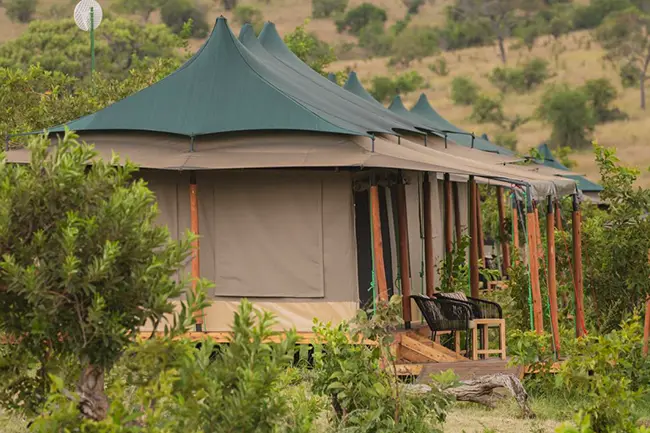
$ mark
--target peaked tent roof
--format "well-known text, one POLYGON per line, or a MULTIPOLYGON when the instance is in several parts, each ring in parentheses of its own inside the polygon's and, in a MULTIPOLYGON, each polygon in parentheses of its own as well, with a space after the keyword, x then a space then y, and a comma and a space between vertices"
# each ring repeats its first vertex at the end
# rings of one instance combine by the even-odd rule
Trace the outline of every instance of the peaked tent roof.
POLYGON ((417 126, 394 114, 380 104, 374 104, 367 100, 349 92, 315 71, 295 55, 286 45, 278 33, 273 23, 267 22, 259 36, 259 41, 265 50, 296 73, 311 80, 313 85, 310 90, 320 97, 325 93, 336 96, 339 103, 345 102, 356 106, 359 111, 364 113, 377 121, 381 120, 392 126, 393 130, 399 130, 422 133, 417 126))
POLYGON ((331 72, 329 73, 327 78, 332 82, 336 84, 337 84, 337 81, 336 74, 335 74, 331 72))
POLYGON ((507 155, 514 155, 514 153, 508 149, 496 145, 481 137, 476 137, 472 138, 472 134, 454 125, 445 119, 433 108, 424 94, 421 95, 418 101, 411 111, 426 119, 439 130, 447 133, 453 135, 452 140, 464 146, 476 148, 480 150, 507 155))
MULTIPOLYGON (((535 160, 545 166, 569 172, 569 168, 564 165, 555 158, 550 148, 545 142, 536 147, 543 159, 543 161, 535 160)), ((600 185, 593 182, 583 176, 572 174, 567 174, 562 176, 576 181, 578 189, 584 192, 601 192, 604 188, 600 185)))
MULTIPOLYGON (((309 89, 304 89, 291 77, 287 77, 260 60, 241 44, 229 29, 225 18, 219 17, 207 41, 193 57, 176 71, 162 80, 140 91, 97 112, 68 123, 69 128, 80 132, 89 131, 144 131, 176 134, 190 137, 227 132, 265 130, 288 130, 367 135, 372 132, 393 133, 389 128, 374 131, 365 123, 341 114, 340 108, 325 104, 309 89)), ((58 133, 64 129, 62 125, 49 130, 58 133)))
POLYGON ((357 74, 353 70, 349 75, 347 80, 343 87, 346 90, 372 103, 383 107, 383 105, 374 98, 363 86, 359 80, 357 74))

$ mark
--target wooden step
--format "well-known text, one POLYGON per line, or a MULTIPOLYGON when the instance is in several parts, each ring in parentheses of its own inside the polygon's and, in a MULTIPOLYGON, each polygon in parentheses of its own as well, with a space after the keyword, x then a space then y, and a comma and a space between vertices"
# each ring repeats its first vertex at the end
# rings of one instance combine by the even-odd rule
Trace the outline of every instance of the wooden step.
POLYGON ((458 362, 448 362, 428 363, 423 365, 418 376, 417 383, 428 383, 430 380, 430 375, 440 373, 450 369, 458 376, 460 380, 467 380, 486 375, 501 373, 509 373, 521 378, 523 377, 524 368, 515 366, 510 368, 508 365, 509 360, 494 359, 488 359, 484 360, 470 361, 460 363, 458 362))

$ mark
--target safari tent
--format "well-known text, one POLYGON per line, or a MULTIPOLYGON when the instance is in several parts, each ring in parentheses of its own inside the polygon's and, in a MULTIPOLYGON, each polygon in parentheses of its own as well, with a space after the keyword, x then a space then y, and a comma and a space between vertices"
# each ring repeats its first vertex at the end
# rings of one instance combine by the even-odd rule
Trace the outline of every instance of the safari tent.
MULTIPOLYGON (((441 130, 431 121, 395 112, 339 86, 309 68, 291 53, 270 23, 257 39, 249 26, 236 38, 223 18, 218 18, 209 39, 188 62, 164 79, 100 111, 48 130, 54 139, 67 128, 75 131, 107 158, 113 151, 136 163, 159 200, 160 220, 176 239, 189 229, 201 237, 188 268, 194 277, 204 277, 216 283, 211 292, 212 305, 204 314, 198 331, 212 333, 227 331, 236 307, 243 296, 252 300, 256 306, 276 313, 281 327, 309 333, 313 319, 336 322, 352 318, 359 307, 395 292, 422 291, 428 294, 435 290, 436 266, 455 234, 449 227, 470 226, 469 233, 476 239, 474 188, 476 180, 512 189, 530 199, 549 200, 576 192, 574 181, 488 161, 470 152, 492 149, 493 143, 461 131, 441 130), (439 179, 457 179, 456 200, 452 203, 439 179), (474 140, 476 148, 467 153, 449 151, 467 137, 474 140)), ((30 157, 24 149, 8 151, 8 161, 23 163, 30 157)), ((410 322, 410 306, 407 300, 404 305, 405 320, 410 322)), ((512 159, 512 155, 495 150, 495 156, 512 159)), ((472 274, 478 275, 477 263, 472 262, 472 274)))

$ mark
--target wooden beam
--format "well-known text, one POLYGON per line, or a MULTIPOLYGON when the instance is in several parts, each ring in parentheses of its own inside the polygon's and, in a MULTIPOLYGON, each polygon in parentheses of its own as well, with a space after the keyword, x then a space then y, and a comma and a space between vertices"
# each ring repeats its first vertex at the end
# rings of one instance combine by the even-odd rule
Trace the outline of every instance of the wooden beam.
POLYGON ((397 196, 398 218, 399 246, 400 278, 402 293, 402 300, 403 318, 406 329, 409 329, 412 321, 411 302, 410 298, 411 294, 410 265, 409 254, 407 210, 405 185, 402 179, 396 187, 397 196))
POLYGON ((379 194, 377 185, 372 185, 370 188, 370 194, 372 225, 373 248, 375 267, 375 273, 378 292, 378 297, 380 301, 388 301, 388 293, 383 250, 383 244, 381 227, 380 208, 379 194))
POLYGON ((553 200, 551 196, 548 197, 546 226, 547 236, 547 252, 548 256, 547 271, 548 290, 550 309, 550 315, 553 338, 556 356, 559 357, 560 353, 560 338, 558 312, 557 287, 556 264, 555 231, 554 204, 553 200))
POLYGON ((452 187, 449 173, 444 173, 444 214, 445 236, 445 248, 447 254, 453 254, 453 218, 452 187))
POLYGON ((470 282, 471 296, 477 298, 479 297, 479 277, 478 254, 478 243, 479 239, 477 231, 478 226, 477 221, 476 190, 474 176, 470 176, 468 185, 469 193, 469 209, 470 245, 469 257, 470 277, 470 282))
MULTIPOLYGON (((432 362, 450 362, 459 361, 456 357, 448 354, 432 346, 426 344, 406 335, 401 336, 400 344, 410 350, 429 359, 432 362)), ((431 345, 436 345, 432 341, 431 345)))
POLYGON ((573 205, 572 219, 573 231, 573 254, 574 276, 574 291, 576 311, 576 334, 579 339, 586 334, 586 327, 584 313, 584 295, 582 257, 581 232, 581 213, 579 203, 576 195, 572 195, 573 205))
POLYGON ((499 223, 499 236, 501 241, 502 257, 503 267, 502 272, 505 276, 509 270, 511 265, 510 258, 510 246, 507 237, 505 227, 505 209, 503 199, 503 186, 497 186, 496 189, 497 206, 499 223))
POLYGON ((527 213, 527 236, 529 256, 530 258, 529 262, 533 310, 533 318, 535 331, 539 334, 543 334, 543 315, 542 302, 539 278, 539 260, 537 254, 537 230, 535 230, 535 226, 536 220, 534 211, 531 207, 527 213))
POLYGON ((482 221, 481 204, 481 198, 479 185, 475 181, 475 196, 476 214, 476 218, 478 241, 478 256, 479 264, 485 265, 484 260, 485 256, 484 249, 484 237, 482 221))
POLYGON ((462 228, 460 208, 460 203, 458 186, 458 182, 452 182, 453 203, 454 207, 454 224, 456 240, 457 244, 459 244, 461 240, 462 236, 462 228))
MULTIPOLYGON (((191 269, 192 281, 191 286, 193 291, 196 292, 197 285, 200 279, 200 249, 199 236, 200 232, 199 227, 199 215, 198 192, 195 174, 192 172, 190 179, 189 194, 190 192, 190 231, 197 237, 192 241, 191 264, 191 269)), ((196 327, 196 331, 203 332, 203 316, 202 312, 195 312, 196 327)))
POLYGON ((425 245, 425 284, 427 296, 431 296, 435 293, 434 274, 435 265, 434 260, 433 237, 433 228, 431 202, 431 185, 429 173, 424 173, 423 186, 423 216, 425 245))

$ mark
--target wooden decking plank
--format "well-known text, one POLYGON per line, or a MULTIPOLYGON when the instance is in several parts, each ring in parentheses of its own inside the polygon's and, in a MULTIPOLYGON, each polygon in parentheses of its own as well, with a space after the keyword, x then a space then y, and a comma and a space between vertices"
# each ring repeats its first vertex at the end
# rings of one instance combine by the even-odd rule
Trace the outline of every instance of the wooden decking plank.
POLYGON ((428 358, 434 362, 457 362, 457 357, 452 356, 436 347, 431 346, 423 343, 407 335, 403 335, 401 338, 400 344, 404 347, 428 358))
POLYGON ((417 333, 407 333, 406 335, 411 338, 421 343, 433 348, 438 351, 443 353, 450 357, 454 358, 457 361, 467 361, 468 359, 461 355, 439 344, 434 342, 428 338, 421 335, 417 333))

